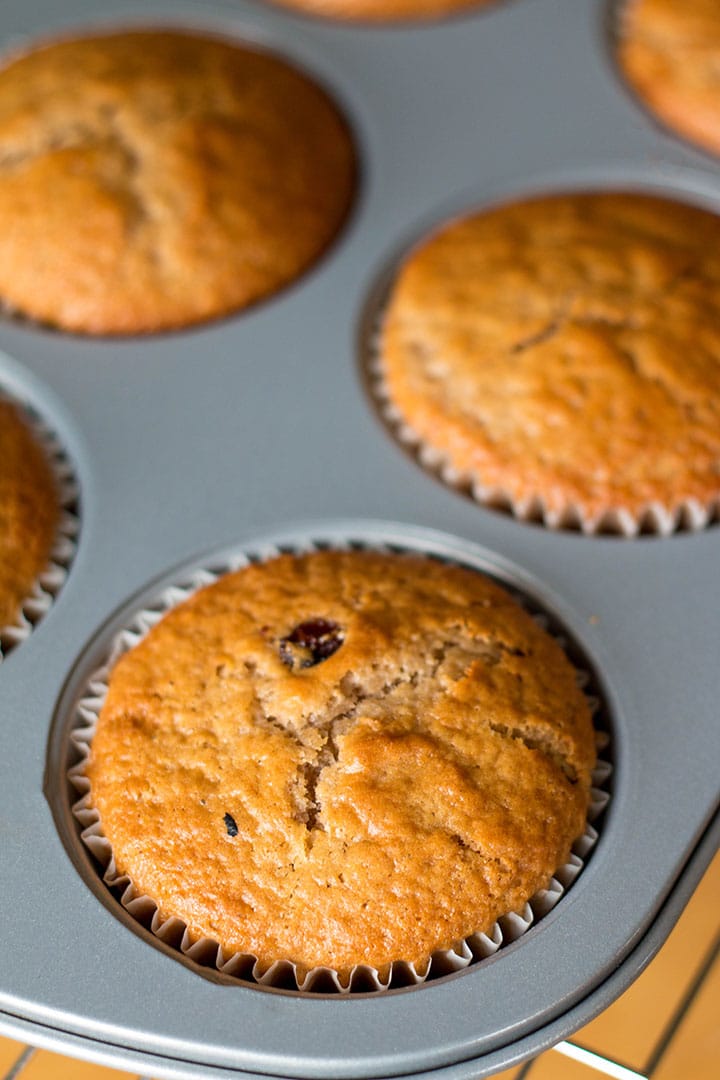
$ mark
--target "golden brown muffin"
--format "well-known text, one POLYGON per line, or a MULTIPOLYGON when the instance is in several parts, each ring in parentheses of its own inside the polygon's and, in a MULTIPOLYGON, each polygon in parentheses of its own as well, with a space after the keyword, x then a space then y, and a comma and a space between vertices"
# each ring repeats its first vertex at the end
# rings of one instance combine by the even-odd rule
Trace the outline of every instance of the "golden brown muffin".
POLYGON ((0 297, 19 312, 65 329, 96 334, 130 334, 184 326, 231 312, 269 295, 296 278, 331 242, 348 210, 354 182, 354 154, 348 127, 321 88, 283 61, 254 48, 180 32, 138 31, 56 42, 21 56, 0 71, 0 297))
POLYGON ((52 472, 44 453, 16 407, 7 400, 0 398, 0 628, 15 624, 19 617, 23 601, 28 598, 39 574, 47 567, 59 517, 59 500, 52 472))
POLYGON ((665 123, 681 135, 715 153, 720 153, 720 3, 716 0, 628 0, 622 8, 618 36, 618 58, 625 76, 644 103, 665 123))
POLYGON ((383 22, 402 21, 428 21, 468 12, 473 9, 499 3, 501 0, 272 0, 272 2, 309 14, 348 21, 383 22))
POLYGON ((539 496, 550 519, 574 506, 585 523, 600 522, 610 507, 638 518, 650 503, 672 510, 689 499, 710 506, 720 498, 720 219, 707 211, 644 195, 606 193, 551 196, 501 206, 449 224, 411 253, 398 273, 386 312, 380 346, 383 384, 393 407, 423 444, 434 449, 459 475, 485 492, 503 491, 516 508, 539 496))
POLYGON ((92 800, 120 871, 158 904, 162 916, 180 916, 195 939, 208 934, 227 952, 254 953, 265 968, 278 958, 297 962, 301 973, 322 964, 345 974, 360 962, 381 969, 400 959, 423 964, 433 951, 490 926, 499 916, 522 905, 563 864, 586 819, 595 742, 589 712, 572 667, 557 644, 502 589, 478 573, 419 557, 363 552, 323 552, 280 558, 230 574, 170 612, 114 669, 92 746, 88 770, 92 800))

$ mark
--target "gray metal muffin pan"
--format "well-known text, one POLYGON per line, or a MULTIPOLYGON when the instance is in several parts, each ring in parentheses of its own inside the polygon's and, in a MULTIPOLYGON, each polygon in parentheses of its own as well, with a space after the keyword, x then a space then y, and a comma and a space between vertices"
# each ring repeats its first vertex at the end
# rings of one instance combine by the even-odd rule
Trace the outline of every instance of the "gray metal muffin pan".
POLYGON ((474 504, 428 475, 392 442, 365 395, 357 360, 364 307, 378 279, 409 240, 449 215, 516 192, 597 186, 659 191, 720 208, 720 164, 660 130, 632 100, 612 67, 604 0, 511 0, 463 18, 418 28, 345 27, 235 0, 106 4, 101 13, 95 0, 6 0, 0 13, 1 45, 75 28, 148 22, 198 26, 264 42, 318 75, 344 105, 356 132, 363 173, 354 214, 331 251, 297 285, 247 313, 188 332, 125 341, 81 339, 6 319, 0 326, 0 384, 30 400, 57 430, 78 468, 83 526, 70 577, 48 615, 0 667, 1 760, 0 1031, 20 1039, 158 1077, 239 1076, 342 1078, 413 1076, 465 1080, 490 1074, 546 1047, 580 1026, 625 988, 659 947, 717 846, 720 727, 718 528, 661 539, 589 538, 528 525, 474 504), (537 927, 488 962, 421 988, 349 999, 290 995, 203 978, 125 926, 74 847, 59 762, 73 673, 102 642, 112 613, 175 566, 203 561, 201 554, 279 538, 351 534, 475 557, 537 598, 567 627, 597 671, 611 717, 616 765, 613 797, 598 846, 571 892, 537 927))

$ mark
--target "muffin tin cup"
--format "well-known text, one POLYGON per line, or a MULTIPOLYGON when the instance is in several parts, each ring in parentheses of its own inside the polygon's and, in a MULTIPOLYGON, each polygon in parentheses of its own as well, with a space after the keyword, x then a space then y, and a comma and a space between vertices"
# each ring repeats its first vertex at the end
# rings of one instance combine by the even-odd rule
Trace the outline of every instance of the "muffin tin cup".
POLYGON ((75 554, 80 523, 77 513, 78 487, 73 467, 62 444, 55 433, 40 414, 29 404, 4 393, 0 387, 0 397, 20 407, 27 424, 44 452, 53 476, 58 499, 59 511, 56 533, 49 555, 48 563, 38 577, 30 593, 23 601, 17 620, 5 626, 0 626, 0 664, 9 652, 27 640, 34 628, 48 612, 65 582, 75 554))
MULTIPOLYGON (((558 868, 545 888, 534 894, 519 911, 507 912, 487 932, 471 934, 445 950, 436 950, 424 966, 399 959, 381 970, 368 965, 356 965, 344 979, 340 972, 322 965, 308 970, 284 959, 264 966, 253 953, 226 954, 217 941, 207 937, 195 939, 178 917, 163 918, 154 899, 138 891, 128 876, 118 872, 110 843, 104 835, 100 813, 94 808, 86 770, 98 717, 104 703, 112 670, 122 655, 134 647, 171 609, 184 602, 199 589, 215 583, 223 574, 233 572, 258 559, 239 554, 222 567, 201 566, 186 580, 166 587, 149 607, 138 609, 113 638, 106 661, 89 676, 77 704, 70 736, 78 761, 69 769, 68 780, 80 797, 72 804, 72 812, 81 827, 81 840, 101 869, 103 881, 133 918, 180 956, 228 976, 265 987, 308 993, 374 993, 402 987, 418 987, 428 980, 457 972, 492 955, 519 938, 558 903, 583 868, 599 837, 594 825, 607 806, 610 798, 607 788, 613 770, 609 760, 599 757, 594 770, 585 832, 574 842, 568 861, 558 868)), ((262 547, 262 562, 291 549, 298 554, 327 544, 298 547, 262 547)), ((599 752, 607 751, 609 736, 595 729, 599 752)), ((577 684, 585 689, 590 681, 589 673, 576 667, 577 684)), ((551 633, 547 618, 535 609, 530 611, 537 623, 551 633)), ((353 540, 346 545, 334 543, 333 548, 371 547, 353 540)), ((587 697, 594 714, 599 704, 597 697, 587 697)), ((372 549, 390 551, 388 546, 374 544, 372 549)), ((562 637, 553 634, 562 648, 566 643, 562 637)))

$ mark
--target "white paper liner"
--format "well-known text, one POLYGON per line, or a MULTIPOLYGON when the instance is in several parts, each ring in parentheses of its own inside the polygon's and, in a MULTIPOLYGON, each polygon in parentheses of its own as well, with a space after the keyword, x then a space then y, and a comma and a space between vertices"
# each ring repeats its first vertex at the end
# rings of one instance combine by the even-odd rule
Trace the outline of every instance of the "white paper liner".
POLYGON ((475 476, 461 472, 452 465, 444 452, 428 444, 423 438, 404 418, 391 398, 385 381, 379 347, 381 311, 368 341, 365 361, 368 385, 381 418, 392 435, 412 452, 422 467, 462 494, 468 494, 479 504, 508 513, 522 521, 543 525, 549 529, 579 531, 586 535, 609 534, 631 539, 643 533, 667 537, 678 531, 697 532, 720 520, 720 494, 704 504, 695 498, 683 499, 671 508, 656 502, 647 502, 636 515, 626 508, 612 507, 590 517, 578 506, 570 503, 560 510, 548 507, 540 494, 524 499, 516 499, 505 488, 485 485, 475 476))
POLYGON ((16 621, 0 628, 0 664, 8 653, 27 639, 35 626, 48 612, 66 579, 76 551, 79 520, 76 511, 78 487, 74 471, 64 448, 55 433, 32 406, 9 395, 0 386, 0 400, 8 401, 20 410, 32 433, 44 451, 52 472, 58 497, 59 511, 56 533, 47 564, 36 580, 30 593, 23 601, 16 621))
MULTIPOLYGON (((218 567, 198 569, 183 582, 166 587, 148 608, 140 609, 114 638, 105 662, 90 675, 75 711, 75 724, 69 736, 80 758, 68 771, 68 779, 80 796, 71 808, 82 829, 81 839, 102 868, 102 880, 119 895, 121 906, 161 941, 194 962, 247 982, 302 992, 378 992, 401 986, 419 986, 427 980, 455 972, 496 953, 501 947, 518 939, 538 920, 552 910, 581 871, 599 836, 593 825, 611 800, 607 788, 613 770, 610 762, 600 756, 609 745, 609 734, 596 730, 598 757, 593 773, 586 826, 582 835, 574 843, 568 861, 556 870, 547 887, 534 894, 521 910, 503 915, 488 932, 471 934, 448 949, 435 951, 424 966, 397 960, 381 971, 367 965, 356 965, 345 979, 336 971, 323 966, 303 972, 291 961, 278 961, 264 967, 255 955, 247 953, 226 954, 217 941, 207 937, 194 941, 180 917, 162 918, 154 899, 138 892, 128 876, 118 873, 109 841, 103 835, 99 812, 91 805, 90 784, 85 771, 98 718, 107 693, 110 673, 121 656, 134 647, 169 610, 188 599, 195 591, 254 561, 265 561, 289 549, 298 554, 329 545, 321 543, 278 548, 271 544, 248 555, 240 554, 218 567)), ((576 669, 577 684, 583 691, 594 715, 599 709, 600 701, 586 692, 591 677, 586 670, 576 669)), ((541 627, 551 633, 548 617, 530 608, 527 598, 505 585, 541 627)), ((333 541, 332 548, 368 548, 398 552, 398 548, 352 541, 345 545, 333 541)), ((564 650, 568 642, 553 632, 554 638, 564 650)))

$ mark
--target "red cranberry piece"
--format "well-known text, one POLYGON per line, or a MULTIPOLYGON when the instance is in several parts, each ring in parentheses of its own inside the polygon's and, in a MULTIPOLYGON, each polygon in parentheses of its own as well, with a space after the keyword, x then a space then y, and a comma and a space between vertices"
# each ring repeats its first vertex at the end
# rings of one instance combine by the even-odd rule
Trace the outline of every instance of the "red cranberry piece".
POLYGON ((289 635, 281 639, 279 648, 281 660, 289 667, 307 668, 315 665, 330 657, 344 642, 344 632, 336 622, 320 618, 315 618, 304 621, 294 628, 289 635))

